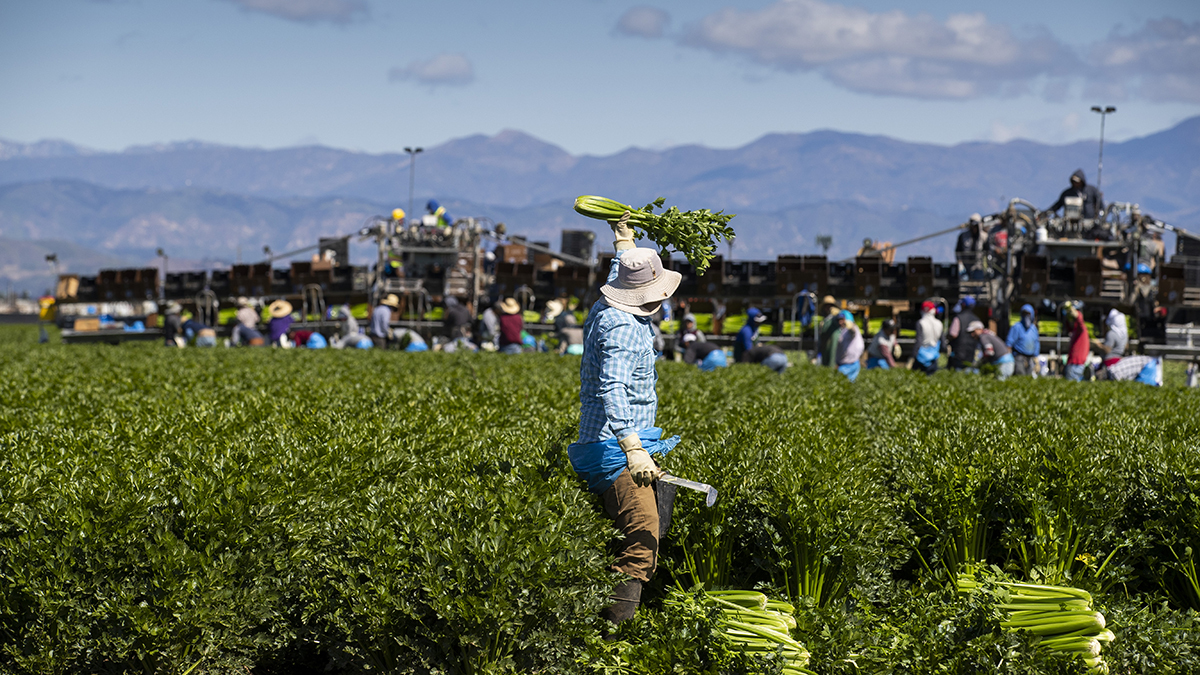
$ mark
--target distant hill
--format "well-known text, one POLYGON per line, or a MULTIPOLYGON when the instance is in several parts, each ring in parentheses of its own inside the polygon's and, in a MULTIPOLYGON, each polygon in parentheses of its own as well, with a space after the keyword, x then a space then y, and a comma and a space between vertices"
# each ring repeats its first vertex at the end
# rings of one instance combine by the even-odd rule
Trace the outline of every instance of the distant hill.
MULTIPOLYGON (((1019 196, 1047 206, 1067 184, 1067 175, 1081 166, 1094 182, 1097 148, 1095 141, 1056 146, 1023 141, 945 146, 904 142, 884 137, 826 131, 798 134, 770 134, 737 149, 682 146, 659 151, 631 149, 606 157, 578 156, 514 130, 490 137, 475 135, 426 149, 416 160, 417 192, 421 202, 431 196, 506 207, 534 206, 593 192, 642 204, 660 195, 683 206, 768 211, 827 201, 846 201, 883 209, 920 208, 961 219, 972 212, 999 209, 1003 198, 1019 196)), ((0 185, 56 179, 74 179, 112 188, 181 190, 188 187, 272 198, 336 196, 406 206, 409 159, 403 154, 368 154, 318 147, 260 150, 191 142, 131 148, 119 153, 94 153, 58 140, 29 145, 0 142, 0 185)), ((1135 201, 1164 218, 1195 217, 1200 206, 1200 117, 1193 117, 1163 132, 1106 146, 1105 194, 1110 200, 1135 201)))
MULTIPOLYGON (((736 258, 770 258, 781 253, 815 253, 814 236, 825 233, 835 237, 830 256, 851 256, 864 237, 896 241, 953 225, 973 213, 999 210, 1007 198, 1019 196, 1045 207, 1057 197, 1072 170, 1082 167, 1093 181, 1097 147, 1094 141, 1055 146, 1023 141, 942 146, 831 131, 769 135, 734 150, 684 146, 655 151, 632 148, 609 156, 577 156, 520 132, 506 131, 492 137, 475 135, 428 148, 416 161, 417 203, 436 196, 456 215, 486 216, 509 223, 511 230, 557 245, 560 229, 599 226, 571 212, 570 203, 578 194, 601 194, 640 205, 660 196, 684 208, 712 208, 737 213, 736 258)), ((315 243, 317 236, 353 232, 370 215, 407 205, 409 157, 402 154, 367 154, 321 147, 264 150, 191 142, 139 147, 115 153, 91 151, 60 140, 23 144, 0 141, 0 238, 69 241, 121 259, 148 262, 158 246, 197 263, 259 258, 263 244, 278 250, 315 243)), ((1200 231, 1200 116, 1159 133, 1105 146, 1104 192, 1109 200, 1134 201, 1159 218, 1200 231)), ((939 238, 900 253, 949 256, 953 238, 939 238)))

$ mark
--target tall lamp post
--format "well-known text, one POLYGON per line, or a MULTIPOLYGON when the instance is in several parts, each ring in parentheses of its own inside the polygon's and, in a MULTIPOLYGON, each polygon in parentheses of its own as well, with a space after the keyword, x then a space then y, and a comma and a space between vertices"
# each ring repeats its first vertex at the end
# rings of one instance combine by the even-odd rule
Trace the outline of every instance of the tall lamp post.
POLYGON ((415 176, 415 156, 424 150, 420 147, 405 147, 404 151, 409 154, 410 160, 410 190, 408 216, 412 217, 414 206, 413 202, 414 198, 415 176))
POLYGON ((1112 106, 1100 107, 1102 106, 1092 106, 1091 111, 1101 115, 1101 127, 1097 181, 1096 186, 1098 191, 1100 190, 1102 179, 1103 149, 1105 120, 1107 115, 1116 112, 1116 108, 1112 106))
POLYGON ((162 284, 159 290, 159 300, 165 300, 165 283, 168 270, 168 257, 163 248, 157 248, 156 255, 162 259, 162 284))

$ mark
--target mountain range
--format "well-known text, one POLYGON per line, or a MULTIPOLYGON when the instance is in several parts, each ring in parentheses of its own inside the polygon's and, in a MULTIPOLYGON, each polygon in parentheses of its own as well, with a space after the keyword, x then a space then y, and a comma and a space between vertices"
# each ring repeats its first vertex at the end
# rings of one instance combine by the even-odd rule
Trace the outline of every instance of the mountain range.
MULTIPOLYGON (((717 149, 691 145, 660 150, 630 149, 608 156, 579 156, 515 130, 489 136, 470 136, 425 149, 414 161, 417 204, 435 196, 454 216, 480 216, 507 223, 510 231, 556 244, 560 229, 607 229, 572 212, 570 203, 578 194, 601 194, 639 206, 661 196, 684 209, 708 208, 737 213, 735 258, 770 259, 780 254, 817 252, 817 234, 833 235, 832 257, 851 256, 864 237, 895 241, 954 226, 973 212, 997 212, 1010 197, 1022 197, 1043 208, 1055 199, 1072 171, 1081 167, 1093 178, 1098 147, 1095 141, 1056 145, 1019 141, 942 146, 831 131, 768 135, 739 148, 717 149)), ((39 291, 51 275, 44 261, 15 253, 17 242, 61 242, 60 265, 85 274, 101 265, 154 263, 155 248, 165 248, 175 269, 258 259, 265 244, 278 251, 314 243, 318 237, 355 232, 369 216, 407 205, 410 159, 406 154, 370 154, 316 146, 266 150, 191 142, 135 147, 119 152, 98 152, 58 140, 25 144, 0 141, 0 268, 0 281, 39 291)), ((1161 132, 1105 146, 1103 188, 1108 200, 1136 202, 1158 217, 1194 231, 1200 221, 1200 116, 1161 132)), ((899 255, 951 256, 953 237, 940 237, 901 250, 899 255)), ((363 260, 370 252, 363 247, 353 254, 363 260)))

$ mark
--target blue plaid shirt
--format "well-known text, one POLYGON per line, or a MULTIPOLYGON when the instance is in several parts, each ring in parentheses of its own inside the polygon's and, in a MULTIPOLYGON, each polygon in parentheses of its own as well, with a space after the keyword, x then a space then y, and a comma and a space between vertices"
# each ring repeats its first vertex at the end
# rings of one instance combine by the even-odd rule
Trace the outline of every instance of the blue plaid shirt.
MULTIPOLYGON (((590 443, 615 438, 619 439, 654 427, 657 405, 654 339, 649 317, 640 317, 609 306, 602 297, 593 306, 584 324, 584 351, 581 368, 579 443, 590 443)), ((618 252, 611 265, 607 283, 613 283, 617 277, 619 256, 624 252, 618 252)))

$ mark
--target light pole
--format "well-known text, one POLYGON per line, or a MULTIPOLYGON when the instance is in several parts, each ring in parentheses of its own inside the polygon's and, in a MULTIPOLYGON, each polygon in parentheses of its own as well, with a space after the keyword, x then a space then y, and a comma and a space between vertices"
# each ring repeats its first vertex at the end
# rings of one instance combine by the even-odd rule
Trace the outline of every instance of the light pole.
POLYGON ((414 207, 413 203, 415 182, 415 156, 424 150, 420 147, 405 147, 404 151, 410 155, 410 190, 408 216, 412 217, 414 207))
POLYGON ((162 260, 162 284, 159 290, 159 299, 165 299, 165 283, 168 270, 168 257, 162 248, 157 248, 156 253, 162 260))
POLYGON ((1092 106, 1091 111, 1101 115, 1101 127, 1098 168, 1096 186, 1098 191, 1100 190, 1102 179, 1103 147, 1105 120, 1107 115, 1116 112, 1116 108, 1112 106, 1100 107, 1102 106, 1092 106))

